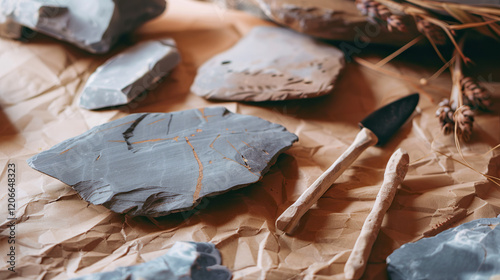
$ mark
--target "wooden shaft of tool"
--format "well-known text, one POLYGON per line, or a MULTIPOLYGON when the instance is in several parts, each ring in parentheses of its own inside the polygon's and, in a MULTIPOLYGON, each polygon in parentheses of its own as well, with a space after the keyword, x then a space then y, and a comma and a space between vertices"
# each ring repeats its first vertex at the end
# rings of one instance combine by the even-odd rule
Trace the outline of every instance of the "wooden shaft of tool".
POLYGON ((362 229, 344 269, 345 279, 359 279, 363 274, 366 267, 368 258, 381 226, 385 214, 389 208, 395 195, 396 191, 398 187, 404 179, 408 169, 409 157, 407 153, 399 148, 390 158, 385 171, 383 183, 376 198, 373 208, 367 217, 363 225, 362 229))
POLYGON ((367 128, 362 128, 351 145, 314 183, 308 188, 304 192, 298 199, 279 216, 276 222, 276 228, 289 234, 293 232, 302 216, 310 209, 335 181, 359 156, 367 148, 376 144, 378 140, 376 135, 367 128))

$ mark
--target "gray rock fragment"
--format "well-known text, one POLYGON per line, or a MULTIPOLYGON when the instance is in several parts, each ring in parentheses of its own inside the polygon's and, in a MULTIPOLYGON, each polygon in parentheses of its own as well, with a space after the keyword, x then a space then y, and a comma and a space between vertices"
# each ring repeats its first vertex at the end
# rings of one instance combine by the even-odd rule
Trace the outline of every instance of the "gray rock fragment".
POLYGON ((133 279, 154 280, 158 279, 173 280, 227 280, 231 279, 231 271, 226 267, 221 265, 221 257, 219 252, 212 243, 176 242, 165 255, 142 264, 126 267, 121 267, 113 271, 92 274, 72 279, 75 280, 123 280, 133 279))
POLYGON ((156 217, 179 211, 193 209, 203 197, 214 195, 257 182, 275 161, 278 155, 297 141, 297 136, 289 132, 282 126, 256 117, 231 113, 221 106, 168 113, 149 113, 135 114, 95 127, 80 135, 58 144, 50 149, 28 159, 28 164, 33 168, 58 179, 71 186, 87 201, 93 204, 102 205, 118 213, 156 217))
POLYGON ((258 3, 263 12, 270 18, 277 23, 303 33, 313 36, 326 39, 350 41, 340 43, 339 46, 342 50, 350 55, 358 53, 370 43, 378 43, 394 45, 398 45, 405 44, 414 38, 419 34, 413 25, 407 32, 391 32, 386 29, 368 22, 368 19, 359 12, 356 7, 354 1, 349 0, 255 0, 258 3))
POLYGON ((333 84, 344 65, 343 53, 335 47, 317 41, 308 36, 284 28, 261 26, 253 29, 232 48, 212 58, 201 66, 191 88, 192 92, 207 99, 224 100, 257 101, 295 99, 314 97, 329 93, 333 88, 333 84))
POLYGON ((490 280, 495 276, 500 277, 500 218, 485 218, 469 222, 443 232, 434 237, 425 238, 413 243, 409 243, 396 250, 387 258, 388 274, 392 280, 401 279, 407 280, 416 279, 425 279, 442 280, 446 279, 467 280, 490 280))
POLYGON ((92 53, 105 53, 116 43, 120 36, 133 30, 147 21, 160 15, 166 8, 166 0, 89 0, 85 1, 77 0, 67 0, 63 1, 51 0, 0 0, 0 14, 18 24, 61 40, 69 42, 92 53))
POLYGON ((140 43, 113 57, 107 61, 94 72, 89 78, 84 88, 80 98, 80 106, 87 109, 96 109, 126 104, 157 83, 171 71, 180 61, 180 55, 176 47, 175 42, 171 39, 148 41, 140 43))

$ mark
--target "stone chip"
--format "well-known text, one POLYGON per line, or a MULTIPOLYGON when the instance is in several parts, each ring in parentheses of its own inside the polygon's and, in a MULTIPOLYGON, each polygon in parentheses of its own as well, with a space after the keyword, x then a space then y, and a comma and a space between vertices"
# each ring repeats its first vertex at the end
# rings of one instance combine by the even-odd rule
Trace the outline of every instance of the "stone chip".
POLYGON ((422 239, 414 243, 405 244, 387 257, 387 269, 391 280, 434 279, 451 279, 466 280, 470 279, 481 280, 488 280, 500 275, 500 217, 495 218, 486 218, 475 220, 447 230, 433 237, 422 239))
POLYGON ((109 59, 90 76, 86 84, 80 97, 80 106, 86 109, 96 109, 127 104, 143 92, 149 89, 157 83, 171 71, 180 61, 180 56, 175 43, 172 39, 162 39, 142 42, 109 59))

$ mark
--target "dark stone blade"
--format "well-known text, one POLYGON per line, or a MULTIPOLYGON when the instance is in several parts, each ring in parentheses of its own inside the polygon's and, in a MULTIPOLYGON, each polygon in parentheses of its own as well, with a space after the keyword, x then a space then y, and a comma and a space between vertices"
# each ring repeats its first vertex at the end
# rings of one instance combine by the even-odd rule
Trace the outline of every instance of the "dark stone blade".
POLYGON ((415 93, 388 104, 372 113, 359 123, 361 128, 365 127, 371 130, 378 138, 377 146, 383 146, 392 136, 406 121, 410 117, 417 105, 419 100, 419 93, 415 93))
POLYGON ((95 127, 80 135, 62 142, 48 150, 34 156, 27 161, 32 168, 58 179, 71 186, 87 201, 96 205, 102 205, 118 213, 125 213, 131 216, 146 216, 155 217, 194 208, 203 197, 214 195, 257 182, 275 161, 279 154, 291 146, 297 140, 297 136, 287 131, 283 126, 269 122, 257 117, 231 113, 222 107, 211 107, 168 113, 151 113, 135 114, 95 127))
POLYGON ((72 280, 113 280, 136 279, 152 280, 155 279, 186 280, 191 279, 217 280, 227 280, 231 279, 232 274, 230 270, 221 264, 222 260, 219 251, 212 243, 198 242, 176 242, 168 251, 165 255, 144 263, 132 266, 124 267, 120 267, 113 271, 97 273, 75 278, 72 280))

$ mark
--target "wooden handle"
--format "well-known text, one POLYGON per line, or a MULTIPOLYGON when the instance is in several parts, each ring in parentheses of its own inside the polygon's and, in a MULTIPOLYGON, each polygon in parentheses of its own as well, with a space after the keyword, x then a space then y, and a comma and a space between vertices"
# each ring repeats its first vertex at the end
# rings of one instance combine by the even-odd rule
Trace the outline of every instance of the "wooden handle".
POLYGON ((363 225, 362 229, 344 269, 345 279, 359 279, 363 274, 373 245, 376 239, 382 223, 384 216, 391 204, 396 192, 397 188, 404 179, 408 169, 409 157, 406 151, 398 149, 390 158, 385 171, 384 180, 373 207, 366 219, 363 225))
POLYGON ((376 144, 378 140, 376 135, 367 128, 362 128, 349 148, 299 197, 298 200, 285 210, 278 218, 276 222, 276 228, 289 234, 295 229, 300 219, 311 207, 326 191, 335 181, 352 163, 367 148, 376 144))

